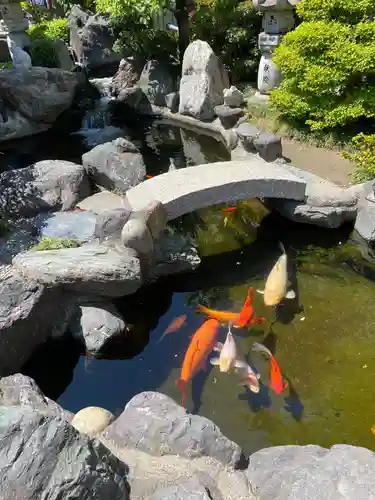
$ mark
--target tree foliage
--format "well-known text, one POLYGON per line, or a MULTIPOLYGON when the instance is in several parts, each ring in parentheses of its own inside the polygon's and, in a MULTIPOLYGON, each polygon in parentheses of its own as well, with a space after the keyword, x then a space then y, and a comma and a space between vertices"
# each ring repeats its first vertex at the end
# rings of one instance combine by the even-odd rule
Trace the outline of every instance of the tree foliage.
POLYGON ((272 106, 288 119, 295 122, 308 125, 312 130, 331 129, 357 122, 364 119, 372 119, 375 115, 375 21, 370 20, 369 13, 374 0, 302 0, 297 10, 304 21, 293 31, 287 34, 276 52, 274 60, 281 70, 284 78, 280 88, 272 92, 271 99, 272 106))
POLYGON ((375 134, 367 135, 363 133, 360 133, 352 139, 354 152, 344 152, 343 156, 356 164, 356 170, 353 175, 354 180, 358 182, 362 182, 374 179, 375 177, 375 134))

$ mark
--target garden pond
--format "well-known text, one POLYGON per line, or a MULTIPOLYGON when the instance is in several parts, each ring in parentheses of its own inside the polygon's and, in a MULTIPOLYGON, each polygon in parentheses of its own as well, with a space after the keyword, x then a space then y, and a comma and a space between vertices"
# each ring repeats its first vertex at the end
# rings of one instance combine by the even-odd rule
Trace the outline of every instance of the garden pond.
MULTIPOLYGON (((205 320, 196 307, 199 302, 215 309, 238 311, 243 304, 248 288, 262 289, 267 276, 280 253, 277 241, 282 241, 287 251, 291 284, 296 292, 296 299, 286 301, 276 310, 264 307, 262 294, 254 293, 255 313, 268 321, 249 330, 235 330, 238 348, 260 372, 262 383, 259 395, 239 386, 235 374, 222 373, 210 364, 194 378, 188 393, 187 410, 211 418, 223 432, 249 452, 272 445, 293 444, 318 444, 326 447, 340 442, 375 449, 375 439, 370 430, 375 423, 375 402, 372 396, 372 381, 375 368, 375 310, 371 307, 375 294, 375 266, 370 249, 364 247, 352 237, 350 226, 337 230, 325 230, 312 226, 292 223, 269 211, 260 200, 241 200, 236 211, 224 214, 224 205, 205 208, 171 223, 173 231, 193 234, 203 261, 197 271, 167 278, 142 289, 133 296, 117 300, 116 305, 131 328, 129 336, 104 359, 87 358, 74 350, 68 340, 52 341, 25 366, 24 372, 33 376, 47 395, 54 398, 66 409, 75 412, 86 406, 101 406, 118 415, 131 397, 142 391, 160 391, 180 403, 181 395, 175 386, 191 336, 205 320), (279 396, 268 387, 268 361, 250 354, 253 342, 262 342, 274 353, 289 387, 279 396), (188 318, 179 330, 160 339, 169 324, 184 313, 188 318)), ((149 125, 131 139, 139 140, 149 175, 156 175, 169 169, 172 162, 177 168, 209 162, 229 159, 225 148, 214 139, 199 137, 172 127, 149 125)), ((61 142, 59 159, 68 159, 61 142)), ((222 326, 219 340, 224 341, 227 329, 222 326)))

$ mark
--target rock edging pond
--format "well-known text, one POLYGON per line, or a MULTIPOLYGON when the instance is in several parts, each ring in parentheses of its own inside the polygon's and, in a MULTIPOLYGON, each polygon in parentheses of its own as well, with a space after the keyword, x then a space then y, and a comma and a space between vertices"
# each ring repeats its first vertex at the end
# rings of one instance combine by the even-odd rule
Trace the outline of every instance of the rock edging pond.
POLYGON ((316 446, 279 446, 258 451, 246 459, 239 446, 225 437, 217 426, 204 417, 189 414, 169 397, 156 392, 144 392, 137 395, 126 405, 122 413, 114 420, 104 409, 83 409, 73 417, 44 397, 32 379, 18 374, 0 380, 0 445, 3 452, 0 457, 0 482, 3 500, 13 500, 21 497, 25 500, 35 500, 42 495, 55 499, 72 497, 96 499, 137 500, 170 498, 176 500, 192 496, 207 500, 266 500, 270 498, 283 500, 324 498, 337 499, 369 499, 375 495, 375 454, 363 448, 338 444, 329 450, 316 446))

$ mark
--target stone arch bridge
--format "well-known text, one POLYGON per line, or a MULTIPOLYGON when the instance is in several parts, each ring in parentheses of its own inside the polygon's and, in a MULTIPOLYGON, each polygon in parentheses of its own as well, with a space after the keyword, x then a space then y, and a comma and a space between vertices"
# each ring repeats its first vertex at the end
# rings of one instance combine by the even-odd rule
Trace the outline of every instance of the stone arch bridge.
POLYGON ((268 163, 257 157, 247 160, 218 162, 175 170, 156 176, 143 182, 127 191, 126 196, 133 209, 142 209, 150 200, 158 200, 165 205, 168 215, 168 220, 172 220, 180 216, 201 208, 225 202, 235 202, 240 199, 253 198, 273 198, 303 201, 305 197, 306 182, 294 174, 284 165, 273 163, 268 163))

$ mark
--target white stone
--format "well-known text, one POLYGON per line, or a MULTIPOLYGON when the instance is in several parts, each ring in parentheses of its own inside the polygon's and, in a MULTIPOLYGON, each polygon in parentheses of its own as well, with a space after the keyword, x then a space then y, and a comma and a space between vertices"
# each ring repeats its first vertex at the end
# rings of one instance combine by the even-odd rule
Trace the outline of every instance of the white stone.
POLYGON ((224 89, 224 104, 231 107, 239 107, 243 104, 244 98, 242 92, 238 90, 235 86, 232 86, 228 89, 224 89))
POLYGON ((109 411, 99 407, 92 406, 81 409, 73 418, 70 424, 77 429, 81 433, 86 434, 90 436, 94 436, 100 433, 107 428, 110 423, 114 420, 114 415, 109 411))
POLYGON ((304 200, 306 182, 289 171, 289 168, 275 163, 268 163, 261 159, 254 156, 253 158, 243 161, 218 162, 181 169, 156 176, 128 190, 126 196, 133 209, 140 209, 148 204, 152 200, 159 200, 166 208, 169 221, 182 215, 204 207, 226 202, 233 202, 240 199, 260 197, 265 198, 281 198, 299 200, 304 200))
POLYGON ((7 43, 12 60, 13 67, 18 70, 29 70, 32 66, 31 58, 29 54, 16 45, 16 43, 7 36, 7 43))

